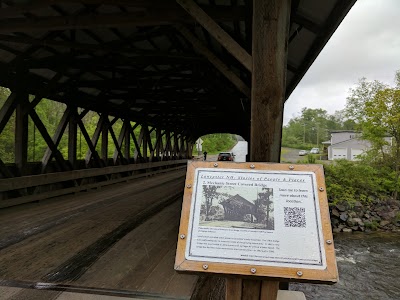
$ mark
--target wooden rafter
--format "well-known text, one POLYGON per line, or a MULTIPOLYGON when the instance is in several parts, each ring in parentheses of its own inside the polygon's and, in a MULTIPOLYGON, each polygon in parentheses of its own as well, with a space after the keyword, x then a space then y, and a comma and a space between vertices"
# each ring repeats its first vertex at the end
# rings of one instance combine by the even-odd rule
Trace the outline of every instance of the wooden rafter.
POLYGON ((209 33, 239 61, 247 70, 251 72, 252 68, 252 59, 250 54, 244 49, 224 30, 200 7, 192 0, 176 0, 193 18, 205 28, 206 28, 209 33))
POLYGON ((216 68, 230 81, 233 85, 247 97, 250 97, 250 90, 248 86, 231 70, 205 46, 203 44, 200 40, 196 37, 186 28, 182 26, 176 26, 177 30, 183 35, 185 39, 189 41, 193 46, 195 50, 207 58, 214 66, 216 68))
MULTIPOLYGON (((186 17, 185 11, 178 9, 167 9, 169 8, 159 9, 155 8, 148 11, 127 12, 121 13, 98 15, 100 14, 92 15, 58 16, 50 16, 30 18, 4 18, 0 23, 0 32, 6 33, 11 32, 28 32, 40 30, 57 30, 80 29, 120 27, 145 26, 152 26, 173 24, 180 23, 194 23, 191 19, 186 17)), ((244 17, 239 8, 234 10, 227 8, 222 9, 208 10, 209 15, 213 17, 213 19, 223 21, 230 21, 233 19, 241 19, 244 17)))

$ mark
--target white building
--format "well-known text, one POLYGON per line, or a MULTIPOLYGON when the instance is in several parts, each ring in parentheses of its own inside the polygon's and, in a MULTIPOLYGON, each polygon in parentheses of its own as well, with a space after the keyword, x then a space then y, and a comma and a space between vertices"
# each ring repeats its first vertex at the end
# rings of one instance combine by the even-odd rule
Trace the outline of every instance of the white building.
MULTIPOLYGON (((331 131, 331 140, 322 144, 329 145, 328 150, 328 160, 342 159, 353 160, 357 160, 357 156, 363 153, 371 147, 371 143, 368 141, 360 139, 360 133, 353 130, 340 130, 336 131, 331 131)), ((393 138, 389 137, 385 137, 385 140, 391 144, 393 138)))

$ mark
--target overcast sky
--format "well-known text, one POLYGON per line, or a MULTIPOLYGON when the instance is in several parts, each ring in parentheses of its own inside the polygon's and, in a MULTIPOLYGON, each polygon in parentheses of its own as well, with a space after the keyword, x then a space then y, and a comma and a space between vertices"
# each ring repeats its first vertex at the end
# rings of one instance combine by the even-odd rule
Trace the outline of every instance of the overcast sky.
POLYGON ((365 77, 370 80, 378 80, 393 85, 395 72, 400 69, 400 0, 358 0, 331 38, 285 104, 284 125, 292 118, 299 115, 302 107, 315 108, 323 108, 331 114, 344 108, 349 89, 357 83, 360 78, 365 77))

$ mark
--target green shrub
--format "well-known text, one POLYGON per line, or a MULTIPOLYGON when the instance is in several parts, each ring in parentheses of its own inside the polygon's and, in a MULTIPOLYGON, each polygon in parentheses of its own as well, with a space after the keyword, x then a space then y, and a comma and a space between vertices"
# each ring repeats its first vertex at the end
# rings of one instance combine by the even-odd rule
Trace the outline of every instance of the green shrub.
MULTIPOLYGON (((235 135, 229 134, 221 134, 217 133, 219 134, 211 134, 200 137, 203 141, 202 148, 202 152, 206 151, 209 154, 216 154, 223 151, 228 151, 233 148, 233 147, 237 142, 235 135)), ((193 154, 197 156, 196 144, 193 149, 193 154)))
POLYGON ((336 160, 335 162, 329 165, 325 165, 325 173, 328 197, 329 201, 333 204, 343 201, 351 204, 357 201, 368 202, 371 196, 382 199, 391 195, 395 187, 395 178, 393 173, 390 169, 382 167, 382 168, 373 167, 366 163, 343 160, 336 160))
POLYGON ((312 154, 308 154, 307 157, 307 162, 310 164, 314 164, 316 160, 315 156, 312 154))
POLYGON ((376 231, 379 225, 379 223, 377 221, 373 220, 372 222, 366 221, 364 223, 365 227, 373 231, 376 231))

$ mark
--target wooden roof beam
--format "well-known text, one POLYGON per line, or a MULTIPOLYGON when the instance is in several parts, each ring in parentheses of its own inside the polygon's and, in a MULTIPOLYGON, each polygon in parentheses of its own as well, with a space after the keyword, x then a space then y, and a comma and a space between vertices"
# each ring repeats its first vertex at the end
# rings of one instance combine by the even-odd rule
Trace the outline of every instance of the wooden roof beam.
POLYGON ((118 56, 105 58, 101 57, 85 58, 75 58, 69 55, 58 55, 37 59, 31 59, 26 61, 26 66, 31 69, 40 68, 48 68, 61 67, 83 69, 87 67, 92 69, 97 66, 103 68, 110 68, 110 71, 117 67, 124 67, 133 65, 136 67, 143 65, 156 64, 186 64, 196 62, 200 62, 205 60, 201 57, 179 53, 181 54, 153 52, 149 51, 146 55, 141 54, 127 57, 118 56))
POLYGON ((252 58, 250 54, 244 49, 225 31, 200 7, 192 0, 176 0, 184 9, 212 35, 219 43, 241 63, 248 71, 252 72, 252 58))
POLYGON ((294 14, 296 15, 292 16, 291 21, 295 22, 296 24, 300 25, 313 33, 317 35, 322 34, 322 26, 319 25, 307 18, 299 14, 294 14))
MULTIPOLYGON (((39 30, 49 30, 53 31, 58 30, 79 29, 102 28, 119 27, 142 26, 152 26, 173 24, 180 23, 192 23, 195 21, 187 17, 187 15, 183 10, 171 9, 158 9, 156 7, 150 10, 126 13, 125 12, 110 14, 98 14, 66 16, 50 16, 30 18, 2 18, 0 24, 0 32, 6 33, 13 32, 29 32, 39 30)), ((244 14, 238 6, 234 8, 214 9, 208 9, 207 12, 213 19, 221 21, 228 21, 244 19, 244 14)))
POLYGON ((184 38, 190 42, 195 50, 207 58, 214 66, 218 70, 240 91, 247 97, 250 98, 250 88, 227 66, 217 57, 196 37, 186 28, 182 26, 176 26, 177 30, 181 33, 184 38))

